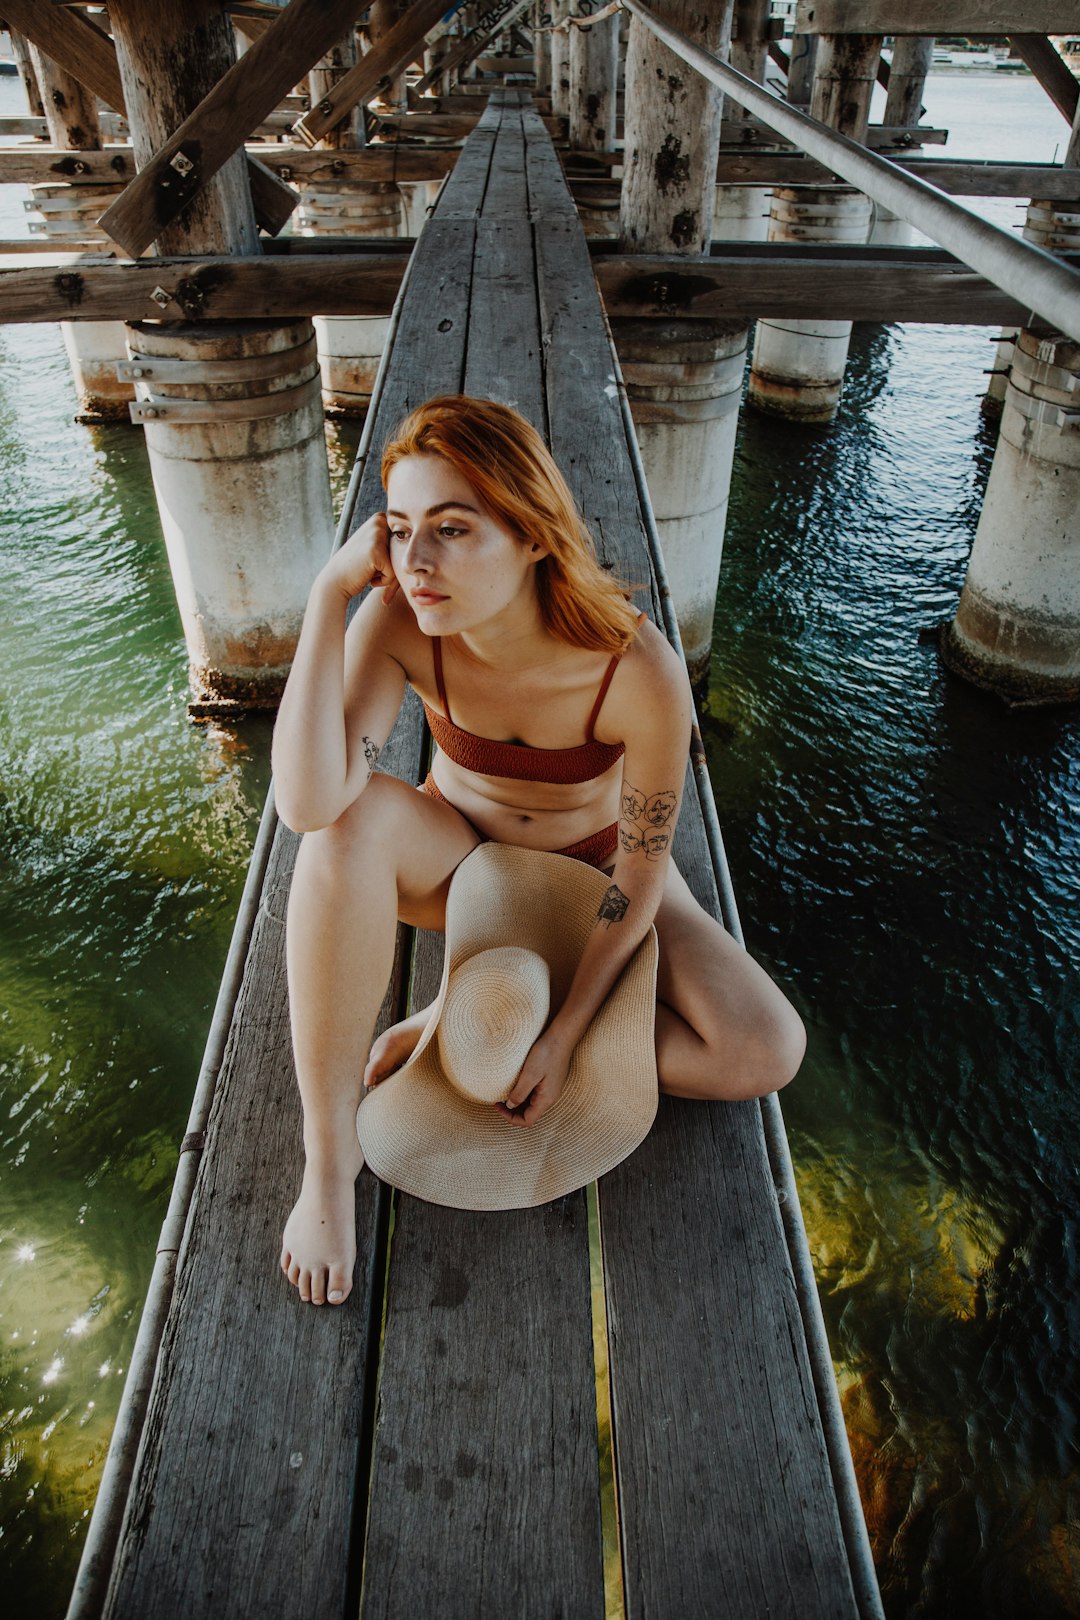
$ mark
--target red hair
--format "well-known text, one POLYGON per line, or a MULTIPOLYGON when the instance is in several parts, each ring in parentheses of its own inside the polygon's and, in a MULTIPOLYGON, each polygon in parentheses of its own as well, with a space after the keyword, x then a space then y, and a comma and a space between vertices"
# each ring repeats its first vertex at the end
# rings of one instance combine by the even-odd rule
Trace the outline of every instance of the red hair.
POLYGON ((392 467, 408 456, 440 455, 466 479, 499 524, 526 542, 539 542, 546 554, 535 568, 537 594, 544 624, 551 634, 572 645, 593 650, 623 653, 636 636, 638 615, 628 599, 627 587, 601 567, 590 535, 567 484, 540 434, 517 412, 500 404, 463 395, 447 395, 434 398, 410 412, 382 451, 381 476, 385 488, 392 467))

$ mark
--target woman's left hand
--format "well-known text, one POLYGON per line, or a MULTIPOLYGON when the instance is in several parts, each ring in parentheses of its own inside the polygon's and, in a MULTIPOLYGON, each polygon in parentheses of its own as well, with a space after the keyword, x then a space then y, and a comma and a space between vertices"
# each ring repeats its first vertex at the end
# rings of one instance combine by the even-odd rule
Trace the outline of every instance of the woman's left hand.
POLYGON ((566 1081, 572 1052, 551 1028, 543 1033, 530 1049, 516 1082, 506 1101, 495 1105, 498 1111, 513 1123, 528 1126, 534 1124, 556 1101, 566 1081))

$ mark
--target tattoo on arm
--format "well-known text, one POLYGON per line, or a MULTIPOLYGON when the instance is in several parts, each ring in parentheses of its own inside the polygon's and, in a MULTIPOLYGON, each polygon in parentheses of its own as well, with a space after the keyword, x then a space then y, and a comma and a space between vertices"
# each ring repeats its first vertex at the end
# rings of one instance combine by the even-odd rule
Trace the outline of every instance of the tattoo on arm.
POLYGON ((598 912, 598 921, 608 926, 623 919, 629 906, 629 899, 617 885, 611 884, 602 898, 598 912))
POLYGON ((380 747, 369 737, 365 735, 361 739, 365 758, 369 771, 369 776, 374 773, 380 756, 380 747))
POLYGON ((674 828, 672 824, 678 804, 678 796, 673 790, 666 790, 648 795, 628 784, 623 784, 619 835, 622 848, 629 853, 644 852, 646 859, 658 859, 668 850, 674 828))

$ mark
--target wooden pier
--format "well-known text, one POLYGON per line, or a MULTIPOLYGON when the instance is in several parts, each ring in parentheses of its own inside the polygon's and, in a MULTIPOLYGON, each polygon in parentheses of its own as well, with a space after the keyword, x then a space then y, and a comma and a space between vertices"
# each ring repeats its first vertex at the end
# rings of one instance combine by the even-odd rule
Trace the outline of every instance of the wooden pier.
MULTIPOLYGON (((365 1171, 358 1186, 360 1277, 345 1307, 304 1308, 276 1268, 282 1227, 300 1182, 301 1136, 286 1003, 283 924, 297 838, 276 826, 206 1134, 184 1142, 183 1175, 200 1163, 183 1236, 166 1224, 164 1262, 179 1247, 172 1298, 114 1558, 105 1544, 81 1576, 72 1613, 126 1617, 443 1617, 602 1616, 619 1610, 652 1620, 723 1614, 821 1620, 879 1612, 830 1372, 808 1350, 817 1309, 778 1148, 776 1101, 722 1105, 665 1100, 643 1147, 598 1185, 599 1245, 610 1384, 614 1493, 603 1494, 587 1193, 537 1209, 493 1215, 447 1210, 392 1193, 365 1171), (617 1496, 619 1557, 603 1558, 617 1496)), ((380 506, 379 448, 404 411, 440 391, 480 392, 517 407, 547 436, 608 562, 646 586, 638 598, 654 620, 673 629, 618 372, 580 224, 548 134, 529 100, 511 89, 495 96, 466 145, 410 260, 349 500, 356 521, 380 506)), ((698 899, 733 927, 723 855, 697 737, 675 854, 698 899)), ((428 1002, 439 980, 441 939, 403 930, 383 1021, 428 1002)), ((419 703, 410 700, 383 757, 383 767, 414 783, 423 777, 428 747, 419 703)))

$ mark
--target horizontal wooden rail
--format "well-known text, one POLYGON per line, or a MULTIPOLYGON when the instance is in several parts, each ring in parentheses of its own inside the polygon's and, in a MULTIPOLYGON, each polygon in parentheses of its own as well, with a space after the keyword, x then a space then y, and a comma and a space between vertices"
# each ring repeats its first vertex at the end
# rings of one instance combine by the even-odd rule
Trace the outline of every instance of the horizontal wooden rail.
MULTIPOLYGON (((959 324, 1028 323, 1031 309, 940 249, 722 242, 708 256, 618 255, 598 243, 593 246, 596 273, 609 315, 724 318, 788 315, 805 319, 821 315, 886 322, 909 320, 959 324)), ((268 253, 258 258, 233 257, 118 261, 103 255, 51 252, 50 261, 0 266, 0 324, 93 320, 190 319, 205 320, 307 315, 381 315, 389 312, 402 279, 410 242, 293 239, 288 245, 300 251, 268 253)))
POLYGON ((1040 248, 983 219, 917 177, 784 102, 656 18, 640 0, 621 0, 622 5, 680 58, 761 119, 878 202, 940 244, 1062 332, 1080 342, 1080 272, 1040 248))

